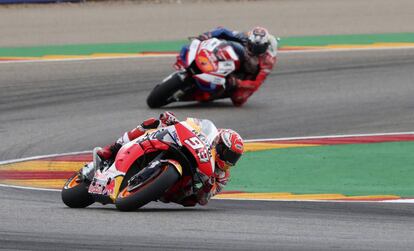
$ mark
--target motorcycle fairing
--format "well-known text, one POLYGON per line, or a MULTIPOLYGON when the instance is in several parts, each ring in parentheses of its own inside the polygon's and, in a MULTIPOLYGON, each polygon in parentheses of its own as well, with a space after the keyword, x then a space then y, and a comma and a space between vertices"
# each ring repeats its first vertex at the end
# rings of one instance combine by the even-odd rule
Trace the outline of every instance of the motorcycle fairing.
POLYGON ((225 87, 226 80, 226 76, 237 69, 239 65, 239 57, 231 46, 225 42, 215 38, 214 38, 200 42, 199 40, 193 40, 187 52, 187 57, 186 61, 187 67, 194 61, 198 67, 202 72, 193 76, 197 85, 202 91, 215 92, 219 85, 220 86, 225 87))
MULTIPOLYGON (((236 69, 239 63, 239 58, 232 46, 230 46, 227 42, 214 38, 207 40, 198 43, 197 52, 190 55, 194 54, 197 66, 205 73, 212 73, 216 75, 226 76, 236 69), (211 67, 205 67, 210 70, 202 70, 205 68, 204 64, 211 67)), ((190 50, 189 55, 191 52, 192 48, 190 45, 190 50)), ((187 63, 188 65, 192 63, 192 61, 187 63)))
POLYGON ((194 39, 191 43, 188 49, 185 62, 188 65, 186 65, 188 68, 195 59, 196 55, 198 51, 199 46, 201 42, 200 40, 196 39, 194 39))
POLYGON ((202 91, 213 92, 217 89, 217 86, 224 86, 226 81, 224 77, 205 73, 201 73, 203 74, 194 75, 194 78, 197 85, 202 91))
MULTIPOLYGON (((115 201, 120 191, 120 187, 126 174, 136 160, 145 154, 157 151, 165 151, 170 148, 169 144, 173 144, 180 147, 185 146, 195 157, 200 173, 204 175, 211 176, 214 171, 214 160, 211 153, 208 137, 204 136, 201 129, 202 123, 195 119, 189 118, 187 121, 178 123, 175 125, 162 128, 155 130, 150 130, 145 134, 134 140, 122 146, 117 155, 113 164, 106 168, 96 170, 94 177, 87 191, 98 199, 96 200, 106 203, 116 202, 115 201)), ((177 161, 172 159, 167 159, 166 161, 175 167, 178 173, 182 175, 183 172, 181 164, 177 161)))
POLYGON ((195 62, 197 66, 202 72, 207 73, 212 72, 216 72, 218 69, 218 60, 217 58, 212 51, 204 50, 206 49, 202 49, 200 50, 199 50, 195 59, 195 62))
POLYGON ((193 156, 196 156, 196 161, 200 172, 205 175, 210 176, 214 173, 214 160, 211 151, 210 146, 207 142, 206 137, 201 132, 200 122, 192 118, 188 118, 186 121, 176 124, 177 131, 178 135, 186 148, 191 152, 193 156))
POLYGON ((156 137, 159 131, 150 130, 142 136, 122 146, 117 155, 113 164, 109 168, 102 170, 97 170, 91 183, 88 190, 89 193, 96 195, 108 197, 114 202, 119 192, 120 186, 126 174, 136 160, 143 155, 152 152, 162 150, 167 150, 169 146, 157 140, 156 137))
POLYGON ((187 66, 187 56, 189 49, 189 45, 184 45, 181 49, 179 55, 179 57, 184 64, 183 66, 187 66))
POLYGON ((124 145, 119 151, 116 157, 115 162, 116 169, 122 172, 126 173, 135 161, 144 154, 145 154, 159 150, 167 150, 169 146, 159 141, 153 140, 140 141, 141 137, 137 139, 132 141, 124 145))
POLYGON ((182 177, 183 171, 183 169, 181 165, 178 161, 171 159, 162 160, 156 159, 151 162, 140 171, 132 177, 129 179, 128 184, 127 191, 129 192, 143 185, 142 181, 151 179, 156 176, 162 171, 162 167, 163 167, 168 164, 173 166, 182 177))
POLYGON ((119 151, 116 156, 115 163, 116 169, 121 172, 126 173, 135 161, 140 157, 145 154, 157 151, 165 151, 169 149, 169 144, 175 144, 181 147, 180 139, 178 135, 174 126, 169 126, 155 130, 148 130, 145 134, 130 142, 121 147, 119 151))
POLYGON ((106 169, 100 170, 101 169, 96 170, 95 174, 91 183, 89 186, 88 191, 89 193, 94 195, 101 196, 109 197, 112 202, 114 202, 119 190, 121 184, 126 173, 118 171, 114 163, 106 169))

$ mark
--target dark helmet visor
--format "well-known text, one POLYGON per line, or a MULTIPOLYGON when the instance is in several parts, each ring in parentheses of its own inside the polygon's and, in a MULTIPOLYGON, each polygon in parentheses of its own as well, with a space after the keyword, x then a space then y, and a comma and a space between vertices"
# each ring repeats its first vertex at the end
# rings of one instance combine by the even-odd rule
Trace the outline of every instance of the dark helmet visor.
POLYGON ((229 166, 234 166, 237 162, 241 156, 241 154, 233 152, 222 143, 220 144, 218 144, 216 148, 220 159, 226 162, 226 164, 231 165, 229 166))
POLYGON ((266 52, 268 48, 269 44, 269 43, 260 44, 256 44, 252 43, 250 46, 250 48, 251 52, 255 55, 260 55, 266 52))

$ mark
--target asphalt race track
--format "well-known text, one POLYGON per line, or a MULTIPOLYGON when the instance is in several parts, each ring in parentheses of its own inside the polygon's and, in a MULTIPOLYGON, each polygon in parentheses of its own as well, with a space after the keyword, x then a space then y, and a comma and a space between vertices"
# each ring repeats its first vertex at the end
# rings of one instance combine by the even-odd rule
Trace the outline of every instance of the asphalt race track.
MULTIPOLYGON (((200 105, 188 103, 174 104, 166 108, 176 113, 178 117, 192 116, 210 118, 220 127, 235 128, 246 139, 258 138, 339 134, 412 131, 414 127, 414 84, 414 50, 400 49, 345 52, 301 53, 280 54, 277 68, 258 92, 241 109, 233 107, 229 100, 200 105)), ((153 86, 171 73, 174 58, 118 59, 105 60, 0 64, 0 135, 5 144, 0 144, 0 160, 27 157, 35 155, 87 150, 111 142, 149 116, 156 116, 165 109, 155 110, 148 109, 145 100, 153 86)))
MULTIPOLYGON (((176 205, 153 203, 134 213, 120 213, 111 206, 97 206, 80 210, 66 208, 60 200, 60 194, 55 192, 0 188, 0 249, 54 250, 59 249, 88 249, 97 248, 105 250, 123 249, 180 250, 411 250, 414 245, 414 204, 356 203, 213 201, 206 207, 186 208, 176 205)), ((191 116, 210 118, 220 127, 230 127, 239 131, 246 139, 273 137, 413 131, 414 125, 414 49, 409 49, 342 52, 285 53, 280 55, 278 67, 257 94, 243 108, 234 108, 228 100, 204 104, 177 104, 167 107, 180 117, 191 116)), ((161 110, 151 110, 146 107, 145 99, 152 86, 170 73, 173 58, 129 59, 27 63, 0 63, 0 160, 5 160, 47 154, 87 150, 110 142, 148 116, 156 116, 161 110)))
POLYGON ((102 206, 79 210, 67 208, 60 202, 60 195, 56 192, 30 191, 0 188, 1 212, 2 221, 0 233, 0 241, 2 249, 55 250, 86 250, 90 249, 109 250, 164 250, 168 249, 177 250, 412 250, 412 240, 414 211, 412 205, 355 203, 279 202, 211 201, 207 207, 187 208, 163 204, 150 204, 138 212, 120 213, 111 206, 102 206))

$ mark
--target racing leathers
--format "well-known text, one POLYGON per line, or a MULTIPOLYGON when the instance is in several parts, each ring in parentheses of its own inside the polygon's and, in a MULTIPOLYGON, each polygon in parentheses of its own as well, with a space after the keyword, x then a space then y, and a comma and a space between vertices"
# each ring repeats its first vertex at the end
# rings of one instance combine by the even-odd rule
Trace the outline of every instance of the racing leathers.
MULTIPOLYGON (((167 196, 161 198, 160 200, 167 203, 172 202, 180 204, 184 206, 195 206, 197 203, 201 205, 206 205, 211 197, 220 192, 227 183, 229 178, 229 171, 224 171, 219 168, 215 168, 215 172, 213 177, 202 182, 202 186, 198 188, 194 188, 191 179, 180 179, 181 184, 177 186, 178 190, 176 191, 170 191, 167 196)), ((149 118, 132 130, 126 132, 112 144, 106 146, 101 149, 97 153, 101 159, 106 160, 114 159, 120 148, 125 144, 143 135, 148 130, 173 125, 179 122, 179 121, 172 112, 165 112, 160 115, 159 119, 149 118)))
POLYGON ((106 160, 110 159, 114 159, 120 148, 125 144, 139 137, 144 134, 147 130, 151 129, 155 129, 159 127, 169 126, 179 122, 173 113, 167 111, 159 115, 159 119, 151 118, 147 119, 135 128, 131 130, 126 132, 112 144, 106 146, 99 150, 97 154, 103 159, 106 160))
POLYGON ((227 79, 227 86, 231 100, 235 106, 240 106, 244 104, 251 95, 259 89, 276 63, 277 57, 277 39, 273 36, 269 34, 269 43, 270 43, 266 52, 259 55, 255 55, 248 50, 248 36, 246 33, 234 31, 224 28, 216 28, 199 36, 198 39, 203 40, 211 38, 216 38, 232 42, 229 44, 234 48, 239 57, 241 66, 239 72, 240 74, 231 74, 227 79), (236 44, 242 44, 245 50, 240 50, 236 44))

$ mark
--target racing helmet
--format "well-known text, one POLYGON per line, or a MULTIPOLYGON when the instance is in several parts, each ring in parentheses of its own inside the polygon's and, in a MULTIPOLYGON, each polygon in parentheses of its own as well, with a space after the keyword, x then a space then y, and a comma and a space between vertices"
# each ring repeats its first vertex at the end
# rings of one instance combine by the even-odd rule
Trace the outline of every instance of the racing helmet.
POLYGON ((225 171, 236 164, 239 159, 243 153, 244 147, 243 140, 239 134, 233 130, 229 129, 220 129, 218 134, 216 137, 216 147, 215 145, 216 153, 216 164, 221 170, 225 171))
POLYGON ((269 37, 269 33, 266 28, 260 27, 256 27, 249 31, 248 34, 247 49, 254 55, 260 55, 266 52, 270 44, 269 37))

